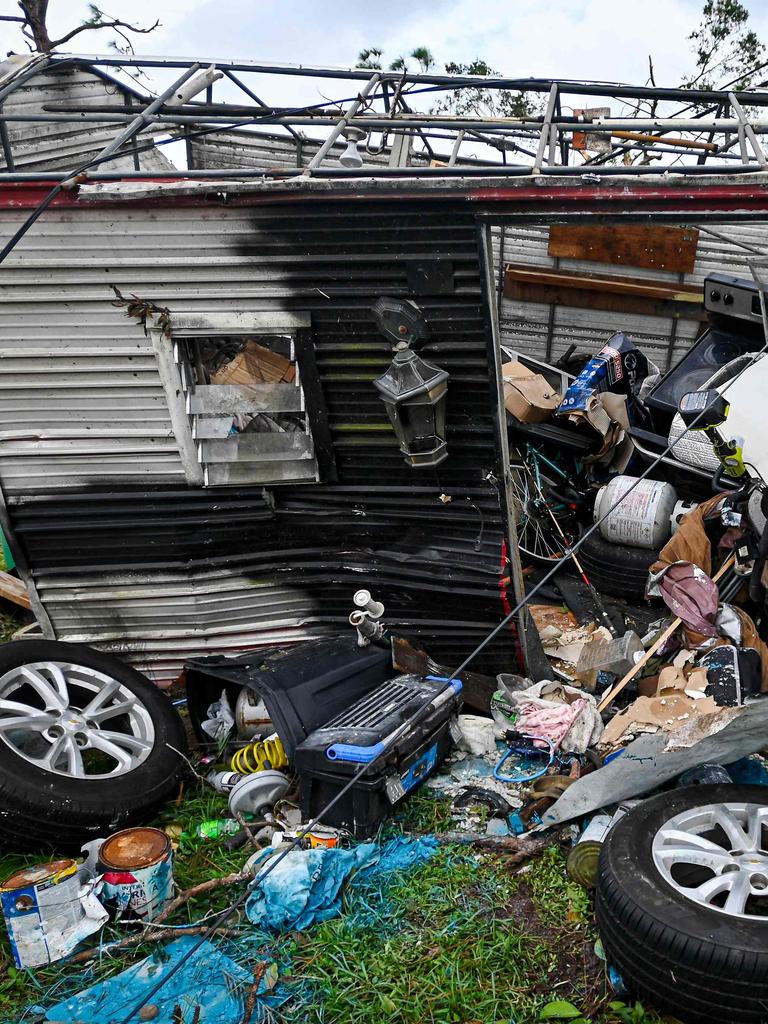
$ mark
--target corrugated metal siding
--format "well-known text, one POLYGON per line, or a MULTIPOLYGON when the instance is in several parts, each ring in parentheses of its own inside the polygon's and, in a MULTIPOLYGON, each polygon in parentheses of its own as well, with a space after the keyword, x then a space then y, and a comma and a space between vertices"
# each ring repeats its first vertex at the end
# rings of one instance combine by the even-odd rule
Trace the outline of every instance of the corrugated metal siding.
MULTIPOLYGON (((192 156, 191 166, 195 168, 220 169, 257 168, 281 170, 307 166, 322 144, 323 139, 303 138, 299 140, 290 135, 242 130, 214 132, 190 140, 189 145, 192 156)), ((379 152, 375 151, 383 146, 378 133, 369 149, 364 141, 357 147, 365 166, 388 166, 391 150, 388 144, 379 152)), ((428 167, 433 156, 424 151, 422 142, 417 140, 409 158, 409 167, 428 167)), ((443 140, 431 142, 436 158, 448 162, 451 144, 443 140), (439 152, 446 147, 449 152, 439 152)), ((323 165, 333 165, 346 147, 346 141, 334 143, 323 165)), ((455 162, 459 166, 478 164, 479 160, 462 156, 455 162)), ((389 143, 393 141, 390 134, 389 143)))
MULTIPOLYGON (((486 477, 498 471, 474 217, 459 206, 359 203, 241 209, 55 209, 39 221, 0 272, 5 301, 0 309, 0 420, 5 441, 0 446, 0 475, 14 526, 33 568, 36 585, 58 635, 122 649, 162 681, 172 679, 189 653, 237 649, 344 628, 353 590, 369 584, 388 606, 388 619, 449 662, 459 660, 501 616, 499 589, 502 531, 498 494, 486 477), (112 305, 111 284, 180 313, 291 310, 311 313, 319 376, 329 413, 339 483, 274 489, 269 500, 259 488, 191 489, 185 486, 150 346, 140 326, 112 305), (436 470, 415 471, 405 466, 371 381, 386 368, 392 353, 372 322, 371 303, 381 294, 409 296, 408 266, 435 257, 453 263, 454 293, 418 296, 434 334, 423 355, 449 370, 448 460, 436 470)), ((514 664, 509 637, 490 652, 493 663, 514 664)), ((7 211, 0 222, 8 235, 19 219, 7 211)))
MULTIPOLYGON (((125 126, 90 122, 86 125, 73 122, 30 122, 8 121, 7 126, 15 168, 20 171, 73 170, 98 154, 125 126)), ((80 69, 72 69, 37 75, 11 93, 4 105, 5 114, 39 114, 46 103, 75 102, 84 106, 118 102, 130 94, 117 83, 80 69)), ((151 171, 171 170, 173 166, 160 150, 152 148, 138 154, 140 169, 151 171)), ((109 163, 108 168, 113 171, 134 170, 134 155, 128 150, 109 163)), ((0 170, 7 170, 4 153, 0 148, 0 170)), ((145 131, 139 138, 140 143, 146 143, 151 136, 145 131)))
MULTIPOLYGON (((677 362, 694 340, 700 324, 690 320, 678 320, 674 345, 670 348, 673 321, 669 318, 586 309, 511 301, 501 296, 500 327, 503 343, 537 358, 554 361, 574 343, 580 352, 596 352, 615 331, 624 331, 631 335, 646 354, 663 369, 677 362)), ((681 276, 670 272, 567 259, 557 260, 547 254, 549 227, 545 224, 513 224, 504 227, 504 261, 532 267, 549 268, 559 267, 563 271, 595 273, 625 278, 650 279, 678 283, 681 276)), ((701 231, 694 273, 682 277, 685 285, 700 285, 708 273, 717 271, 751 278, 747 260, 756 255, 738 243, 768 252, 768 230, 763 223, 732 223, 710 226, 732 241, 725 241, 701 231)), ((502 246, 500 227, 493 230, 494 251, 497 279, 502 246)))

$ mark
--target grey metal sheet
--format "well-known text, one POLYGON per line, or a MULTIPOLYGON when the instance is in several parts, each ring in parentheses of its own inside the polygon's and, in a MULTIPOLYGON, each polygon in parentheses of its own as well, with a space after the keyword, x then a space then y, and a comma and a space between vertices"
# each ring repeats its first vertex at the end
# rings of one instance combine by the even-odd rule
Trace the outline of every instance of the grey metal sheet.
POLYGON ((219 385, 197 386, 189 399, 189 411, 193 414, 232 414, 253 415, 263 412, 296 412, 302 409, 302 397, 300 389, 295 384, 265 383, 249 385, 219 385))
POLYGON ((312 437, 297 431, 289 433, 264 433, 240 434, 221 440, 204 440, 200 446, 204 463, 217 462, 288 460, 312 459, 313 455, 312 437))

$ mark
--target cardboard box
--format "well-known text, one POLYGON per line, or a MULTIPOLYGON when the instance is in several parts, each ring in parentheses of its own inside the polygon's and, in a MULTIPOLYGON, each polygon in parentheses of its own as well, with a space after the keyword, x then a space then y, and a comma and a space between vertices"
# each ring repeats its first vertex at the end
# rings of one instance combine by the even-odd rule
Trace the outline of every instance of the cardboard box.
POLYGON ((510 361, 502 365, 504 400, 506 410, 522 423, 537 423, 546 421, 560 404, 560 396, 542 375, 534 373, 518 361, 510 361))
POLYGON ((293 383, 295 379, 295 366, 291 361, 252 340, 247 340, 243 349, 237 356, 218 370, 211 378, 211 383, 217 385, 231 384, 280 383, 293 383))

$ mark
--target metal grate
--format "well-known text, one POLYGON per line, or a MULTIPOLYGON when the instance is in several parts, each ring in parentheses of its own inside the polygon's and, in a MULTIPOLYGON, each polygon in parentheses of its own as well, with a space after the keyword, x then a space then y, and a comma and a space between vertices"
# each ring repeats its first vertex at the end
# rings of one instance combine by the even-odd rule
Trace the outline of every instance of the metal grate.
POLYGON ((343 712, 329 723, 323 726, 323 730, 338 729, 374 729, 383 723, 386 719, 412 702, 420 694, 414 683, 403 683, 393 679, 383 684, 348 710, 343 712))

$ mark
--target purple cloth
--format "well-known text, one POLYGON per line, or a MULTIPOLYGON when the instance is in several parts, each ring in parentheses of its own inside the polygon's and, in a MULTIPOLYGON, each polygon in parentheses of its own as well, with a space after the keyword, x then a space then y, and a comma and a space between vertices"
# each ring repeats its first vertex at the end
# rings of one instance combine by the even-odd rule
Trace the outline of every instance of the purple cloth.
POLYGON ((715 623, 719 601, 719 593, 717 585, 701 568, 690 562, 676 562, 669 566, 662 576, 660 583, 661 596, 669 609, 682 620, 685 625, 696 632, 714 638, 717 634, 715 623))

